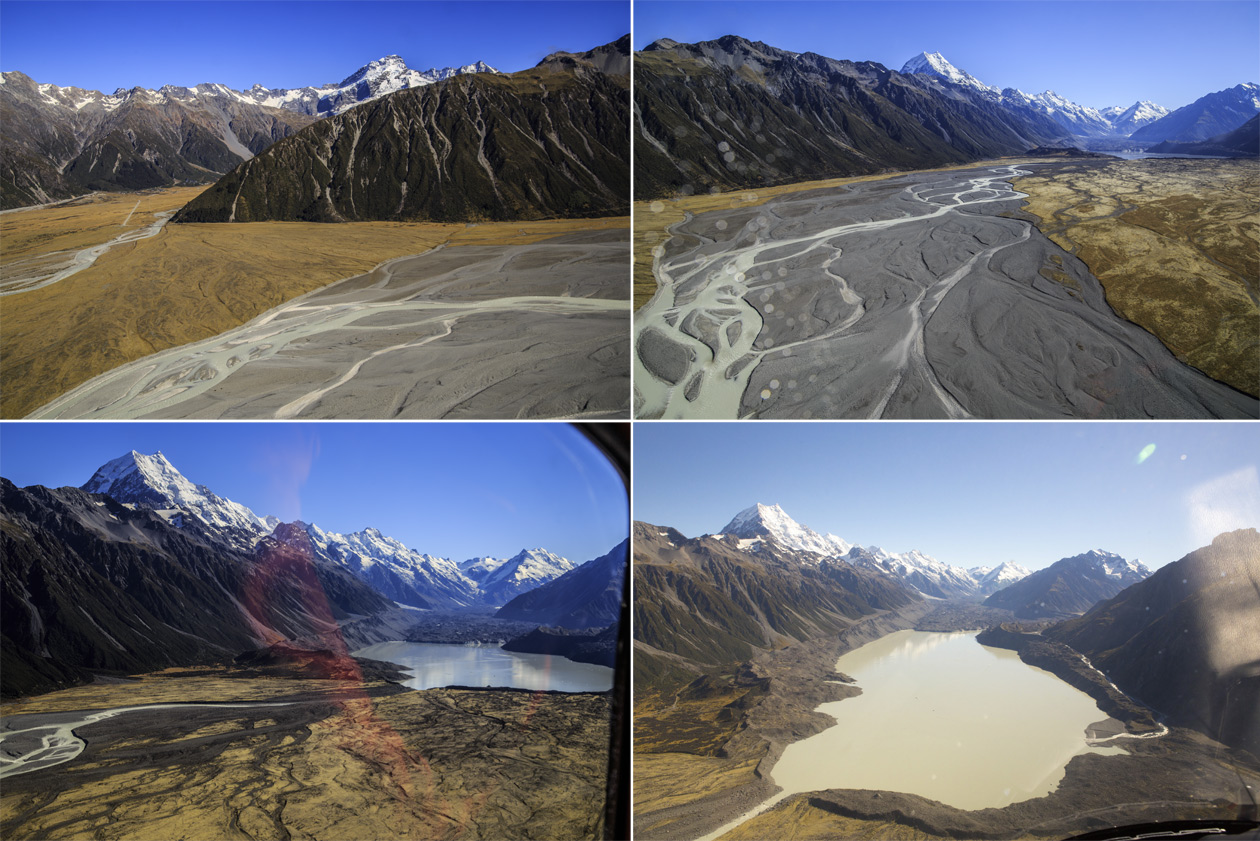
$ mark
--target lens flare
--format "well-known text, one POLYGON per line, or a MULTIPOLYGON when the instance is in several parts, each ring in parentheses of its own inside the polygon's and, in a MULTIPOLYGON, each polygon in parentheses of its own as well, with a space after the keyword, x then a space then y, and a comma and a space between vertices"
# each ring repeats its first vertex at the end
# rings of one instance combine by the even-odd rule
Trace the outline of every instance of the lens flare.
POLYGON ((1156 445, 1152 443, 1145 446, 1140 452, 1137 457, 1136 463, 1141 464, 1148 459, 1156 451, 1156 445))

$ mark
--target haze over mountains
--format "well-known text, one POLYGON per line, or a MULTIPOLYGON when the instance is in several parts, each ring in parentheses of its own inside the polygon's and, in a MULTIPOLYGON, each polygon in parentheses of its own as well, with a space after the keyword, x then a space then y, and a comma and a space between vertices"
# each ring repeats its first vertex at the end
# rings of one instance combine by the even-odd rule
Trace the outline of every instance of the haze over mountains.
POLYGON ((139 87, 115 90, 114 94, 38 82, 17 71, 0 73, 0 197, 5 208, 52 201, 93 190, 142 189, 181 183, 207 183, 317 119, 400 90, 427 85, 466 73, 498 72, 481 61, 463 67, 419 72, 409 69, 399 56, 388 56, 367 64, 338 83, 292 89, 269 89, 256 85, 248 91, 236 91, 216 82, 187 87, 167 85, 155 91, 139 87))
MULTIPOLYGON (((342 536, 303 522, 286 523, 262 516, 187 479, 162 455, 131 452, 102 466, 80 489, 17 488, 6 480, 3 485, 4 611, 5 693, 22 693, 85 679, 89 670, 143 671, 179 663, 198 662, 289 639, 326 646, 340 643, 340 625, 373 616, 363 632, 384 639, 408 621, 398 605, 422 609, 493 607, 584 567, 615 578, 619 606, 621 568, 606 557, 583 567, 543 549, 527 549, 508 559, 478 558, 462 564, 412 550, 374 528, 342 536)), ((583 592, 562 597, 562 613, 602 618, 606 612, 602 592, 583 592)))

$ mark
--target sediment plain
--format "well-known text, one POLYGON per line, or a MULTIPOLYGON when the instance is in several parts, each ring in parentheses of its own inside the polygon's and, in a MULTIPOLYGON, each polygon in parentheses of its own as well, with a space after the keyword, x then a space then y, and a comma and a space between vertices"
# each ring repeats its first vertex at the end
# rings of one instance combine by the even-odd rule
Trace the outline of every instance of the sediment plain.
POLYGON ((261 418, 328 417, 399 418, 625 417, 628 412, 629 378, 628 340, 629 312, 625 287, 609 281, 627 275, 628 231, 612 229, 567 234, 526 245, 438 247, 427 253, 388 261, 372 271, 295 299, 213 339, 150 356, 100 376, 36 412, 32 417, 261 418))
POLYGON ((1010 187, 1010 178, 1063 165, 1058 163, 1019 163, 915 173, 783 195, 684 218, 668 228, 669 238, 654 254, 653 272, 660 288, 635 318, 635 412, 637 417, 782 418, 1178 418, 1257 417, 1259 402, 1181 362, 1151 334, 1116 314, 1089 269, 1018 216, 1023 195, 1010 187))
MULTIPOLYGON (((156 236, 112 247, 86 268, 49 285, 0 297, 4 329, 0 338, 0 361, 5 387, 0 398, 0 415, 20 418, 94 377, 137 359, 223 334, 299 296, 370 271, 389 260, 424 253, 438 246, 513 247, 574 232, 627 229, 627 218, 483 224, 450 224, 370 222, 332 225, 315 223, 185 224, 163 226, 156 236)), ((139 224, 150 225, 154 214, 180 208, 199 187, 147 193, 137 211, 135 194, 99 196, 0 215, 0 274, 5 282, 22 283, 53 274, 43 256, 101 245, 139 224)), ((618 277, 602 276, 609 294, 625 295, 625 256, 618 277)), ((628 330, 628 302, 621 331, 628 330)), ((623 391, 628 362, 622 360, 623 391)))
POLYGON ((79 729, 86 746, 81 755, 67 763, 6 778, 0 798, 0 834, 11 839, 42 838, 160 839, 185 838, 590 838, 599 837, 606 775, 609 703, 606 693, 557 694, 504 690, 439 689, 415 692, 374 677, 353 681, 275 674, 233 667, 193 667, 143 676, 139 679, 78 687, 3 706, 3 730, 18 729, 53 713, 159 703, 265 702, 284 706, 230 707, 205 706, 123 713, 79 729))
POLYGON ((1014 181, 1015 188, 1028 194, 1025 210, 1038 218, 1037 227, 1063 249, 1080 258, 1103 285, 1108 302, 1118 314, 1155 334, 1180 360, 1252 396, 1260 396, 1260 160, 1144 159, 1140 160, 1076 163, 1040 170, 1014 181))

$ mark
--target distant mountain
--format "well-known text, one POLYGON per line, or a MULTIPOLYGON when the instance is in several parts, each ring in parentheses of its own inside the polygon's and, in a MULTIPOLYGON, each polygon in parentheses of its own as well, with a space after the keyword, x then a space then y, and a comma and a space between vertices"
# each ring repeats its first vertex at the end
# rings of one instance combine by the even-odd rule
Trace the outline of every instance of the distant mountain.
POLYGON ((146 456, 134 450, 100 467, 81 488, 87 493, 107 494, 117 501, 156 511, 178 528, 186 525, 184 518, 193 514, 212 534, 214 538, 237 549, 251 550, 260 539, 269 534, 280 522, 274 518, 262 519, 245 506, 218 496, 203 485, 195 485, 180 473, 160 451, 146 456))
MULTIPOLYGON (((395 602, 421 608, 454 608, 475 605, 501 605, 519 593, 557 577, 573 567, 570 562, 543 549, 527 550, 503 562, 482 559, 494 569, 474 579, 451 560, 418 552, 372 528, 346 535, 325 531, 314 524, 296 523, 306 534, 317 559, 341 566, 395 602)), ((184 477, 161 453, 146 455, 133 451, 102 466, 82 488, 86 492, 107 494, 122 503, 152 510, 172 524, 238 550, 250 551, 281 524, 275 517, 260 517, 245 506, 222 497, 184 477)))
POLYGON ((452 608, 481 603, 481 595, 476 584, 467 578, 451 560, 418 552, 372 528, 346 535, 324 531, 314 524, 298 523, 308 536, 318 556, 343 567, 395 602, 419 608, 452 608))
POLYGON ((617 622, 619 618, 629 545, 629 540, 622 542, 605 555, 581 565, 548 582, 517 596, 503 606, 496 614, 499 618, 535 622, 541 625, 556 626, 572 629, 602 628, 617 622))
POLYGON ((779 547, 774 541, 760 541, 756 552, 741 547, 741 539, 731 534, 688 538, 675 530, 639 522, 633 528, 633 612, 635 685, 644 687, 686 682, 707 669, 748 659, 760 651, 781 648, 789 643, 843 630, 859 618, 919 601, 921 596, 884 575, 859 569, 845 562, 779 547))
POLYGON ((1030 111, 1039 112, 1053 120, 1071 134, 1085 136, 1103 136, 1115 133, 1114 125, 1095 109, 1079 105, 1048 90, 1040 94, 1031 95, 1013 88, 1000 89, 982 82, 970 74, 954 66, 942 54, 925 52, 907 61, 900 72, 904 74, 920 74, 937 77, 964 88, 968 88, 1016 112, 1030 111))
POLYGON ((317 123, 236 168, 186 206, 172 220, 178 222, 425 220, 453 222, 617 215, 629 211, 629 76, 604 73, 598 66, 613 66, 605 50, 592 50, 590 60, 559 53, 530 70, 506 75, 483 73, 461 75, 423 87, 397 91, 317 123))
POLYGON ((662 38, 635 55, 636 196, 648 197, 732 189, 787 182, 936 166, 1013 153, 1067 136, 1065 130, 1041 113, 1022 113, 1003 107, 990 91, 949 83, 934 76, 898 73, 876 63, 837 60, 814 53, 799 54, 735 36, 688 45, 662 38))
POLYGON ((978 584, 972 575, 964 569, 940 562, 930 556, 916 550, 900 554, 892 554, 876 547, 856 547, 844 556, 844 560, 857 567, 885 574, 924 595, 936 598, 964 598, 975 594, 978 590, 978 584))
POLYGON ((912 74, 919 73, 938 76, 960 86, 967 87, 993 94, 1000 94, 1000 89, 983 83, 970 74, 955 67, 939 52, 923 52, 907 61, 900 70, 901 74, 912 74))
POLYGON ((487 574, 479 583, 482 599, 485 603, 500 605, 521 594, 553 581, 573 570, 575 566, 571 561, 541 548, 523 550, 487 574))
POLYGON ((1139 101, 1126 108, 1119 106, 1114 106, 1101 111, 1102 116, 1110 122, 1116 134, 1125 135, 1130 135, 1139 128, 1151 123, 1169 114, 1169 110, 1155 103, 1147 101, 1139 101))
POLYGON ((0 74, 0 198, 7 209, 65 198, 95 190, 142 189, 181 183, 208 183, 319 118, 333 115, 404 89, 422 87, 465 74, 499 72, 481 61, 462 67, 420 72, 410 69, 399 56, 391 55, 371 62, 338 83, 290 89, 269 89, 257 84, 245 92, 208 82, 191 87, 167 85, 155 91, 143 88, 117 89, 113 94, 36 82, 18 71, 0 74))
POLYGON ((177 183, 210 183, 239 164, 314 121, 314 117, 262 104, 220 85, 206 84, 190 88, 168 86, 155 91, 137 87, 108 95, 95 91, 36 82, 18 71, 0 73, 0 207, 9 208, 53 201, 97 190, 134 190, 168 186, 177 183))
POLYGON ((423 72, 410 69, 402 58, 396 55, 389 55, 371 62, 338 83, 292 89, 268 89, 257 83, 249 91, 238 92, 240 97, 265 106, 281 108, 303 114, 321 117, 339 114, 351 108, 401 90, 425 86, 460 75, 475 73, 498 73, 494 68, 480 61, 458 68, 431 69, 423 72))
POLYGON ((1026 619, 1063 617, 1083 613, 1100 601, 1112 597, 1125 588, 1148 577, 1151 571, 1138 561, 1129 561, 1115 554, 1099 550, 1093 550, 1083 554, 1063 559, 996 592, 985 600, 984 605, 1012 610, 1017 618, 1026 619))
POLYGON ((1168 110, 1152 102, 1139 101, 1130 106, 1115 106, 1100 110, 1078 104, 1049 90, 1036 94, 1029 94, 1014 88, 1001 89, 983 82, 952 64, 941 54, 925 52, 910 59, 901 70, 901 74, 921 74, 935 77, 974 91, 1014 111, 1025 114, 1031 110, 1051 119, 1069 133, 1079 137, 1099 137, 1128 136, 1138 129, 1167 115, 1168 110))
POLYGON ((984 567, 976 567, 967 571, 977 583, 977 592, 981 595, 989 595, 1027 577, 1031 573, 1028 569, 1009 560, 994 568, 984 567))
POLYGON ((891 553, 877 546, 860 547, 832 534, 822 535, 795 521, 779 506, 758 503, 738 513, 714 538, 730 538, 735 540, 739 548, 754 554, 760 552, 763 544, 770 544, 784 551, 804 553, 807 560, 817 563, 824 558, 840 559, 854 566, 889 576, 922 594, 936 598, 964 598, 979 594, 988 594, 1028 573, 1013 563, 1004 564, 997 570, 977 574, 939 561, 917 550, 904 553, 891 553), (982 581, 980 575, 992 576, 982 581))
POLYGON ((1196 729, 1260 758, 1260 672, 1260 536, 1254 528, 1227 533, 1095 606, 1084 616, 1064 622, 1042 632, 1045 637, 1065 643, 1088 657, 1116 686, 1167 715, 1170 722, 1196 729))
POLYGON ((722 534, 730 534, 741 539, 742 545, 747 546, 756 541, 767 538, 776 541, 782 548, 814 553, 822 557, 843 555, 853 548, 851 544, 832 534, 823 536, 797 523, 778 505, 765 505, 759 503, 738 513, 722 530, 722 534))
POLYGON ((392 604, 339 567, 314 563, 310 554, 291 544, 292 530, 280 524, 274 537, 264 537, 249 552, 229 547, 192 528, 178 527, 161 513, 72 488, 19 488, 0 478, 0 544, 5 563, 0 567, 0 623, 4 694, 10 697, 88 681, 93 670, 129 673, 230 658, 243 651, 290 639, 322 637, 336 631, 338 620, 391 610, 392 604))
POLYGON ((1131 135, 1131 140, 1157 143, 1165 141, 1180 142, 1201 141, 1236 130, 1260 111, 1260 86, 1255 83, 1244 83, 1225 90, 1207 94, 1194 102, 1140 128, 1131 135))
POLYGON ((1260 113, 1236 129, 1207 139, 1203 141, 1178 143, 1167 141, 1149 147, 1147 151, 1153 152, 1177 154, 1240 157, 1254 157, 1260 154, 1260 113))

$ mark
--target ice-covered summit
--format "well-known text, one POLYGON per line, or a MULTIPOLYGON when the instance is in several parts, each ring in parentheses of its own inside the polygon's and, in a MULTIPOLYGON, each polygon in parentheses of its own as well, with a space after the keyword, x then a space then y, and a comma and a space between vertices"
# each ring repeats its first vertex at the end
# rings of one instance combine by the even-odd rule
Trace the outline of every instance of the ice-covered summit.
POLYGON ((370 62, 337 83, 291 89, 268 89, 258 83, 238 96, 263 105, 323 116, 342 113, 353 107, 405 89, 422 87, 460 75, 472 73, 499 73, 496 69, 481 60, 459 67, 433 68, 426 71, 417 71, 408 67, 404 59, 397 55, 388 55, 370 62))
POLYGON ((181 474, 160 451, 147 456, 134 450, 103 465, 82 487, 85 492, 106 494, 121 502, 155 510, 181 509, 195 515, 214 530, 232 532, 228 542, 248 548, 259 538, 270 533, 277 521, 264 520, 244 505, 219 497, 203 485, 196 485, 181 474))
POLYGON ((778 504, 770 505, 758 503, 738 513, 720 532, 730 534, 742 539, 771 538, 783 548, 813 553, 822 556, 842 556, 852 548, 852 544, 832 534, 822 535, 796 522, 778 504))
POLYGON ((985 84, 970 74, 954 66, 939 52, 923 52, 907 61, 900 70, 901 74, 923 74, 934 75, 959 85, 996 94, 1000 92, 998 88, 985 84))
POLYGON ((1098 571, 1111 578, 1116 578, 1124 581, 1145 579, 1151 575, 1150 569, 1137 560, 1128 560, 1117 554, 1100 549, 1096 549, 1077 556, 1071 560, 1086 563, 1098 571))

